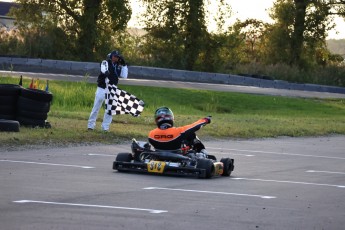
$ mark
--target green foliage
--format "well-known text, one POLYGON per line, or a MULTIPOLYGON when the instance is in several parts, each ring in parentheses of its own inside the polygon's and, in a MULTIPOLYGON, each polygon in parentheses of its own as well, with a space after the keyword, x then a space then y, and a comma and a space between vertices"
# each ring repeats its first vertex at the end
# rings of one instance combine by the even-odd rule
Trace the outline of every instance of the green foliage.
MULTIPOLYGON (((203 63, 199 65, 209 65, 209 59, 205 58, 212 46, 208 46, 212 42, 206 28, 205 0, 181 0, 177 1, 163 0, 157 1, 147 0, 143 0, 147 7, 144 20, 148 34, 145 36, 146 42, 146 48, 144 51, 158 66, 191 70, 196 70, 197 63, 203 63)), ((224 1, 221 1, 221 7, 224 1)))
POLYGON ((248 19, 242 22, 240 21, 236 21, 233 26, 229 28, 229 34, 227 37, 231 39, 229 45, 230 43, 229 51, 234 52, 231 56, 232 61, 228 59, 226 61, 230 62, 239 63, 262 62, 263 51, 267 48, 263 46, 264 42, 264 36, 267 31, 268 24, 256 19, 248 19))
POLYGON ((270 16, 277 22, 269 28, 270 33, 267 33, 266 44, 269 48, 266 52, 265 62, 274 64, 281 62, 293 65, 297 65, 302 69, 311 69, 318 65, 325 65, 328 59, 329 53, 327 50, 325 41, 327 32, 335 26, 331 21, 331 14, 330 12, 334 7, 328 3, 331 1, 306 1, 278 0, 276 2, 271 10, 270 16))
POLYGON ((276 23, 268 27, 267 32, 263 41, 265 45, 266 49, 264 50, 263 61, 264 63, 268 64, 285 63, 289 63, 291 59, 290 44, 292 33, 292 26, 294 19, 293 15, 290 13, 294 11, 294 8, 291 1, 277 1, 272 9, 270 14, 271 18, 275 20, 276 23))
POLYGON ((0 54, 15 55, 19 54, 16 52, 22 48, 22 44, 17 38, 17 31, 13 30, 14 31, 8 32, 5 28, 1 28, 0 31, 0 54))
POLYGON ((125 29, 132 13, 127 0, 116 1, 110 0, 84 0, 62 1, 55 1, 45 0, 41 1, 31 0, 17 0, 21 7, 12 8, 11 15, 15 17, 18 28, 20 32, 20 39, 23 40, 24 55, 31 57, 49 58, 52 57, 58 58, 61 54, 61 58, 71 58, 71 60, 96 61, 99 56, 104 57, 105 53, 97 53, 98 50, 104 51, 104 46, 107 46, 107 52, 111 51, 112 43, 116 38, 112 36, 117 32, 125 29))
MULTIPOLYGON (((153 55, 154 60, 160 60, 160 63, 164 66, 170 66, 174 68, 187 68, 187 60, 199 54, 198 52, 190 53, 186 53, 190 43, 195 42, 190 38, 194 38, 191 29, 193 29, 192 25, 192 21, 198 21, 198 18, 193 18, 198 15, 192 15, 190 9, 188 2, 190 1, 165 1, 167 0, 155 1, 147 0, 143 2, 147 5, 147 11, 145 15, 146 18, 145 23, 148 34, 146 36, 147 47, 146 51, 148 55, 153 55)), ((199 0, 191 4, 191 6, 195 6, 195 10, 199 10, 198 5, 203 2, 199 0)), ((197 23, 194 28, 196 28, 196 33, 206 26, 198 24, 197 23)), ((197 44, 194 45, 198 50, 197 44)), ((202 13, 201 17, 203 17, 203 11, 202 13)))
POLYGON ((343 66, 332 65, 324 66, 318 66, 314 68, 309 70, 305 70, 301 69, 297 66, 292 66, 287 64, 281 63, 276 64, 272 65, 263 65, 259 63, 252 62, 247 64, 241 64, 237 65, 233 72, 237 74, 241 74, 245 73, 251 75, 264 75, 269 76, 276 80, 283 80, 291 82, 300 83, 306 83, 337 86, 345 87, 345 67, 343 66))
POLYGON ((125 30, 131 15, 129 0, 89 0, 55 1, 17 0, 21 7, 14 9, 12 15, 16 17, 18 30, 8 31, 0 30, 0 55, 15 55, 46 59, 100 61, 113 49, 120 50, 131 65, 138 65, 223 73, 259 74, 289 81, 344 86, 344 60, 341 56, 345 52, 334 54, 334 49, 328 50, 325 40, 328 31, 333 25, 330 17, 331 13, 343 13, 345 4, 341 1, 306 1, 280 0, 276 1, 270 15, 275 22, 268 24, 252 19, 237 21, 228 28, 224 28, 225 20, 229 18, 232 12, 226 1, 195 0, 141 0, 147 8, 143 21, 146 26, 144 33, 138 34, 125 30), (213 33, 206 31, 207 20, 215 21, 219 29, 213 33), (208 4, 217 4, 218 8, 216 17, 211 19, 208 4))

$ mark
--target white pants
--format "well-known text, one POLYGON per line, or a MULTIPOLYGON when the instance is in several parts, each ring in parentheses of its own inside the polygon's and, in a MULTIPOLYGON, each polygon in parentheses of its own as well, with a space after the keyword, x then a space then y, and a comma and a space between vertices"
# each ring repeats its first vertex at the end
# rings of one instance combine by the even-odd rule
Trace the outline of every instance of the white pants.
MULTIPOLYGON (((96 125, 96 121, 98 116, 99 111, 101 108, 105 99, 105 94, 106 90, 99 87, 97 87, 97 91, 96 89, 94 104, 88 121, 88 128, 94 129, 96 125)), ((109 114, 105 113, 104 114, 102 125, 102 130, 108 131, 111 123, 112 121, 112 115, 107 115, 109 114)))

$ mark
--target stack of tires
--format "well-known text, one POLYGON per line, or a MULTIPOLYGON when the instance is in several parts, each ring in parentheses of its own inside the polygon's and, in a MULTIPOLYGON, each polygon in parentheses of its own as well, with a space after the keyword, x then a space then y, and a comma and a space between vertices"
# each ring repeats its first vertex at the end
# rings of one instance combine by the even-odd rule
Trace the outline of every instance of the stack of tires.
POLYGON ((18 132, 19 130, 19 123, 16 119, 16 115, 17 101, 21 90, 21 86, 13 84, 0 84, 0 131, 11 131, 18 132))
POLYGON ((20 94, 21 90, 21 86, 13 84, 0 84, 0 119, 15 120, 16 116, 16 106, 19 94, 20 94))
POLYGON ((50 124, 46 120, 48 116, 48 112, 50 111, 50 105, 52 101, 53 95, 49 92, 37 89, 31 89, 21 88, 19 96, 17 102, 17 107, 16 120, 20 122, 21 125, 26 126, 51 128, 50 124))

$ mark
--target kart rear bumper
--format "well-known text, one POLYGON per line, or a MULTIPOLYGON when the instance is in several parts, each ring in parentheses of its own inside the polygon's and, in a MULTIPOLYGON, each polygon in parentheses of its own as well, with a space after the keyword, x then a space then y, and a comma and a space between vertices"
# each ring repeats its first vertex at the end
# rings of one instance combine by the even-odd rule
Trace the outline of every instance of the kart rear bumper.
POLYGON ((162 173, 154 172, 149 172, 147 163, 137 162, 124 162, 114 161, 113 164, 113 170, 124 171, 137 172, 155 174, 174 175, 193 176, 197 176, 203 178, 207 175, 205 169, 201 169, 190 167, 178 167, 166 165, 162 173))

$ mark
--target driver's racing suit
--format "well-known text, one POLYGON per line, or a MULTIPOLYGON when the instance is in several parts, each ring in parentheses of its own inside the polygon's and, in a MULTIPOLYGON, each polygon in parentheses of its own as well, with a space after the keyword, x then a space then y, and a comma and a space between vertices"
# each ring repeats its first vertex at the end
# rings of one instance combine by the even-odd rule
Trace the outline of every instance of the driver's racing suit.
POLYGON ((211 122, 209 118, 203 118, 191 124, 185 126, 179 127, 168 127, 164 128, 164 127, 157 128, 151 131, 148 136, 149 142, 156 150, 181 150, 181 148, 185 142, 192 142, 195 137, 195 132, 205 125, 211 122))

